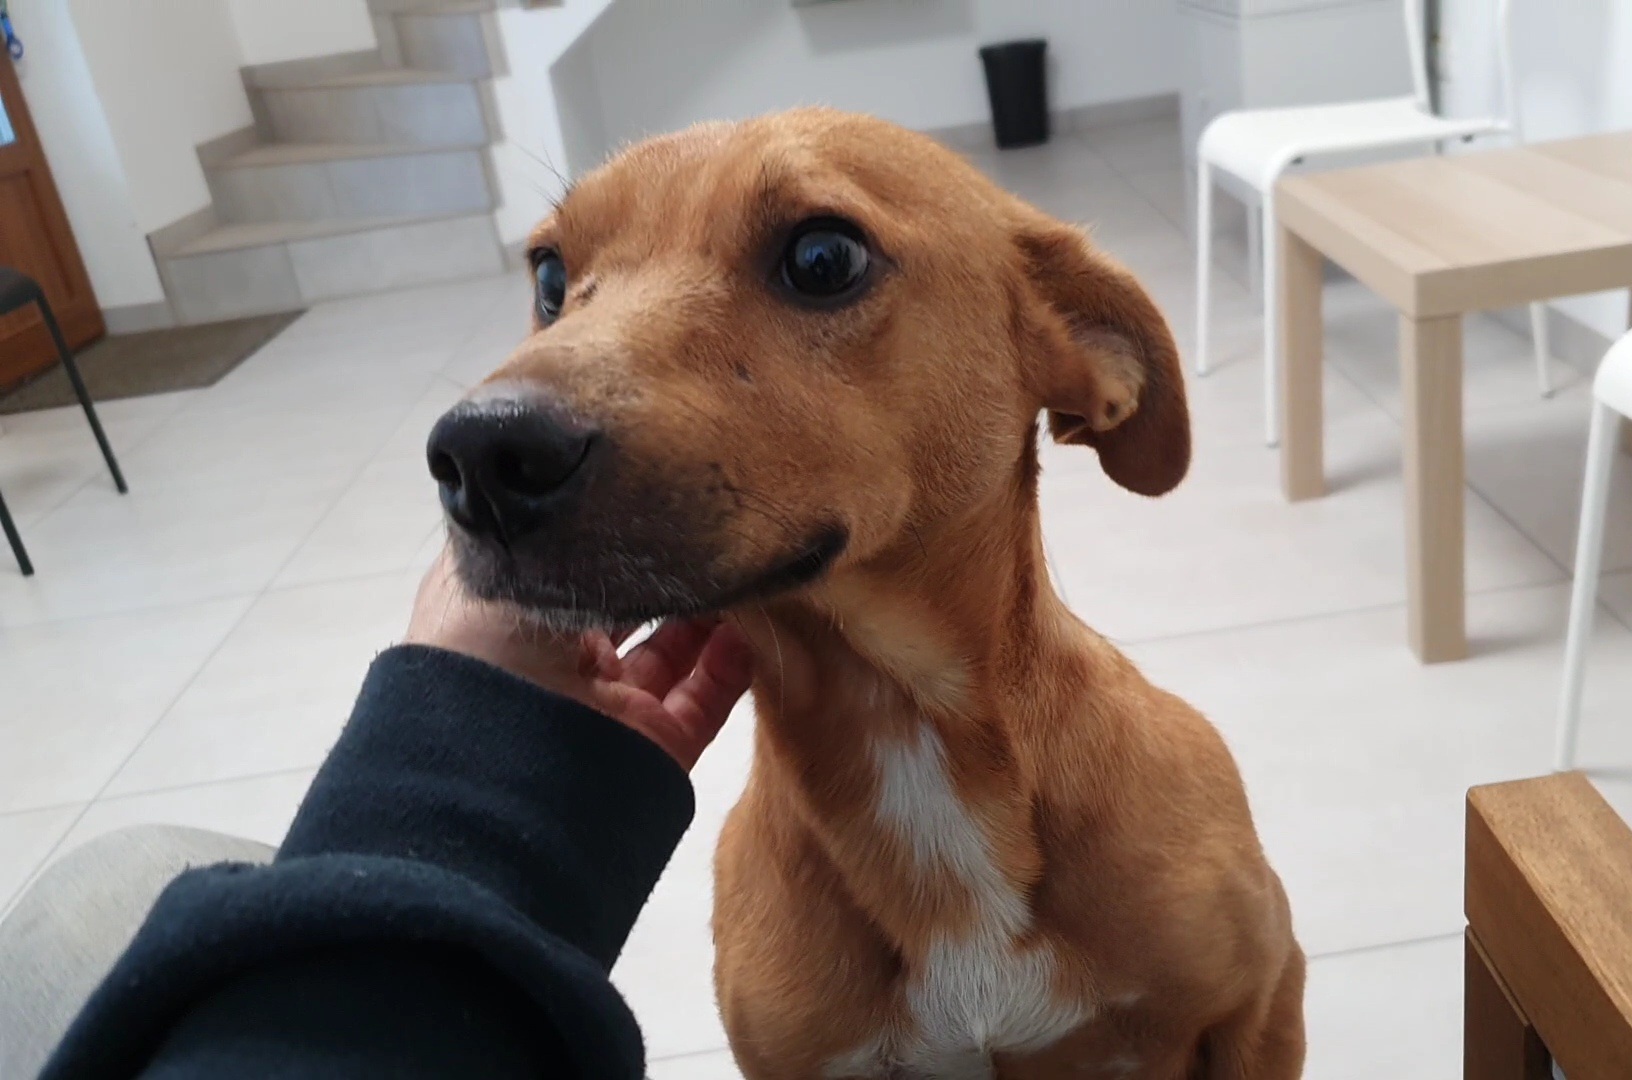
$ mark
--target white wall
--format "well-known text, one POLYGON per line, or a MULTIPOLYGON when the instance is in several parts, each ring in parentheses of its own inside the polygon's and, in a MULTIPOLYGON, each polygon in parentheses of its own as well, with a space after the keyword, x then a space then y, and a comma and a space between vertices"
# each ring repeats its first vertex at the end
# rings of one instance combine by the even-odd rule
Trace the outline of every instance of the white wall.
POLYGON ((564 158, 563 170, 570 176, 576 176, 597 166, 605 156, 611 144, 599 95, 595 52, 592 33, 584 36, 561 56, 551 69, 551 82, 558 107, 564 158))
POLYGON ((196 153, 197 144, 253 123, 239 72, 241 65, 373 47, 374 35, 365 0, 12 0, 12 15, 29 51, 20 71, 25 93, 100 303, 105 309, 145 304, 165 298, 145 235, 206 206, 211 198, 196 153))
POLYGON ((870 112, 920 130, 968 124, 987 118, 988 107, 977 49, 982 43, 1042 35, 1050 40, 1052 104, 1062 109, 1173 92, 1178 86, 1179 39, 1176 6, 1169 0, 858 0, 796 8, 786 0, 618 0, 590 31, 602 114, 610 138, 618 142, 712 118, 738 118, 796 105, 817 103, 870 112))
MULTIPOLYGON (((1624 0, 1513 0, 1515 54, 1522 119, 1528 139, 1539 141, 1632 127, 1632 4, 1624 0)), ((1442 35, 1445 40, 1443 98, 1445 111, 1455 115, 1469 115, 1502 108, 1494 51, 1494 4, 1489 0, 1443 0, 1442 35)), ((1558 306, 1606 336, 1617 337, 1627 328, 1627 293, 1617 292, 1563 301, 1558 306)))
POLYGON ((23 91, 99 302, 103 308, 142 304, 162 299, 162 288, 142 231, 137 222, 128 180, 69 11, 63 0, 11 0, 10 10, 28 53, 18 68, 23 91))
POLYGON ((243 64, 254 65, 331 54, 375 49, 377 43, 373 25, 365 0, 227 0, 229 11, 241 49, 243 64))
POLYGON ((501 190, 500 235, 508 243, 517 242, 548 209, 569 174, 591 166, 618 144, 706 119, 744 117, 800 104, 821 103, 871 112, 919 129, 978 123, 989 114, 976 48, 989 42, 1036 35, 1049 37, 1052 57, 1051 93, 1057 109, 1170 93, 1178 88, 1178 20, 1173 0, 853 0, 796 9, 788 0, 570 0, 561 8, 500 9, 500 22, 512 74, 495 87, 506 141, 494 150, 501 190))
MULTIPOLYGON (((498 12, 500 33, 508 64, 508 75, 493 81, 494 98, 504 138, 492 152, 501 197, 495 217, 502 242, 510 246, 524 239, 565 188, 569 173, 568 154, 553 68, 570 48, 576 55, 586 29, 605 13, 610 0, 564 0, 559 6, 539 8, 501 7, 498 12)), ((569 58, 563 83, 578 99, 576 121, 565 125, 581 138, 584 130, 583 94, 594 95, 592 81, 572 77, 584 64, 569 58)))
POLYGON ((222 0, 68 0, 81 43, 128 180, 137 225, 145 234, 206 206, 210 197, 195 151, 197 144, 254 122, 239 73, 242 61, 233 23, 222 0))

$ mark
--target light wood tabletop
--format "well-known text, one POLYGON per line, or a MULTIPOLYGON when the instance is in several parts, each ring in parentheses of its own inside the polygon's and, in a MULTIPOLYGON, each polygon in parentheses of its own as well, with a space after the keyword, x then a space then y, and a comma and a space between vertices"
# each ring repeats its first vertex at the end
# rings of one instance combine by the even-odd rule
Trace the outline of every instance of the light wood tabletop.
POLYGON ((1425 663, 1466 657, 1462 392, 1462 318, 1465 314, 1632 285, 1632 131, 1508 149, 1428 158, 1284 178, 1276 188, 1280 269, 1282 461, 1284 491, 1294 501, 1324 494, 1321 293, 1323 259, 1335 261, 1399 310, 1401 371, 1405 411, 1405 510, 1410 644, 1425 663))

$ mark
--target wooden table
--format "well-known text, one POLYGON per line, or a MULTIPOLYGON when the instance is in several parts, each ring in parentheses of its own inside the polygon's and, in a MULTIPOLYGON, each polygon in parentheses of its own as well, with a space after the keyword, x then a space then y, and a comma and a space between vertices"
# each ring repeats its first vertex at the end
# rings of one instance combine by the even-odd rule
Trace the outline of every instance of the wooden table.
POLYGON ((1474 788, 1467 798, 1465 880, 1466 944, 1465 951, 1464 1080, 1552 1080, 1551 1059, 1573 1080, 1621 1080, 1632 1073, 1632 832, 1580 772, 1474 788))
POLYGON ((1464 459, 1462 412, 1462 318, 1466 313, 1632 285, 1632 131, 1496 151, 1438 157, 1284 178, 1276 189, 1280 264, 1282 461, 1284 491, 1294 501, 1319 497, 1324 491, 1322 392, 1322 259, 1331 259, 1394 305, 1399 313, 1404 416, 1405 507, 1410 645, 1424 663, 1465 658, 1464 459))

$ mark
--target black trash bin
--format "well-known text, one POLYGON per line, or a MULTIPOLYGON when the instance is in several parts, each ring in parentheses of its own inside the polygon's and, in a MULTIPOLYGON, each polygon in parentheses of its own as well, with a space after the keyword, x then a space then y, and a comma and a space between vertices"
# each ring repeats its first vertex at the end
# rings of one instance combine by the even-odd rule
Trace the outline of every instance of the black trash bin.
POLYGON ((1037 145, 1049 141, 1050 130, 1045 71, 1046 40, 1030 39, 985 46, 980 49, 991 107, 997 146, 1003 148, 1037 145))

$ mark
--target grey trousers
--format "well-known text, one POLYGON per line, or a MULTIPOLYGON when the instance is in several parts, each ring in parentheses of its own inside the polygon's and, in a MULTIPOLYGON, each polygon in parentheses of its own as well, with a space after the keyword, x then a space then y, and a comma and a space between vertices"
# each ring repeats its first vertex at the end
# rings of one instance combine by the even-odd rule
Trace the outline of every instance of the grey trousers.
POLYGON ((185 868, 227 861, 268 863, 274 849, 262 843, 190 828, 148 825, 116 831, 93 840, 65 855, 42 873, 0 923, 0 1080, 34 1080, 83 1004, 127 946, 164 887, 185 868))

